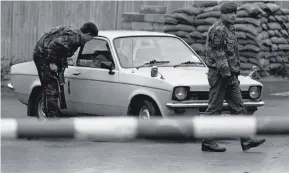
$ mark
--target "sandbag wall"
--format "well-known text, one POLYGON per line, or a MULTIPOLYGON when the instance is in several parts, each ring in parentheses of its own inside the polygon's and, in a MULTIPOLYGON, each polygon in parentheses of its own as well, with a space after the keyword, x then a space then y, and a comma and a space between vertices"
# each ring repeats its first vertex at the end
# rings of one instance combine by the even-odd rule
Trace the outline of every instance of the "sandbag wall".
MULTIPOLYGON (((238 39, 240 54, 241 65, 242 71, 251 71, 252 67, 256 64, 261 70, 260 76, 265 76, 269 74, 268 72, 273 72, 283 64, 289 65, 289 9, 281 9, 278 5, 271 2, 264 3, 262 2, 247 2, 243 3, 239 2, 238 5, 237 19, 235 24, 236 34, 238 39)), ((220 10, 220 4, 215 3, 205 4, 201 6, 193 6, 174 10, 171 14, 166 14, 165 25, 165 32, 173 34, 182 38, 205 60, 205 46, 207 33, 212 24, 218 20, 221 15, 220 10)))
POLYGON ((221 14, 218 10, 219 10, 219 6, 213 6, 218 4, 216 3, 214 4, 211 3, 207 5, 203 5, 202 7, 197 7, 193 6, 174 10, 171 14, 166 15, 165 25, 165 32, 179 36, 183 39, 204 59, 205 54, 205 50, 206 36, 208 30, 215 21, 217 21, 221 14))
POLYGON ((124 13, 122 14, 122 18, 121 29, 124 30, 138 30, 153 31, 164 32, 165 24, 165 16, 167 9, 165 6, 155 6, 141 5, 139 11, 139 13, 124 13))

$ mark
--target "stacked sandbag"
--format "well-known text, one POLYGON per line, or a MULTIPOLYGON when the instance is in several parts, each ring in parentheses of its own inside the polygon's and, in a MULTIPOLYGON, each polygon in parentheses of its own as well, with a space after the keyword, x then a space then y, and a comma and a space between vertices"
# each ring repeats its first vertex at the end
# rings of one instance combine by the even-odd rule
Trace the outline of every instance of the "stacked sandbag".
POLYGON ((275 71, 279 69, 285 63, 288 67, 289 65, 289 9, 280 9, 277 13, 268 17, 269 22, 267 23, 268 29, 267 31, 269 35, 270 33, 270 39, 272 43, 272 52, 270 57, 269 58, 270 63, 269 68, 269 70, 275 71))
POLYGON ((165 16, 167 8, 164 6, 157 6, 141 5, 139 11, 139 13, 124 13, 122 14, 122 18, 121 29, 124 30, 138 30, 151 31, 164 32, 165 24, 165 16))
POLYGON ((194 7, 191 7, 187 8, 183 8, 174 10, 171 14, 166 15, 165 22, 165 28, 164 32, 175 35, 180 37, 190 45, 195 44, 196 40, 192 38, 192 33, 195 33, 196 37, 201 37, 201 33, 196 33, 196 27, 194 27, 194 23, 195 19, 196 16, 201 13, 201 9, 194 7))
MULTIPOLYGON (((281 9, 279 5, 269 1, 265 2, 243 2, 238 3, 237 20, 236 18, 235 29, 238 40, 240 53, 241 67, 242 71, 251 71, 253 66, 258 66, 261 70, 261 76, 266 76, 272 70, 279 67, 281 63, 285 63, 289 64, 288 60, 289 56, 289 9, 281 9)), ((206 48, 205 46, 207 34, 209 29, 221 16, 220 8, 221 4, 208 3, 205 5, 188 7, 176 10, 171 14, 167 15, 165 21, 165 32, 174 34, 181 37, 203 58, 205 57, 206 48)))
POLYGON ((202 2, 199 4, 195 4, 194 6, 178 9, 176 9, 173 13, 166 16, 165 25, 166 25, 165 30, 166 33, 170 33, 178 36, 185 40, 204 60, 205 55, 205 51, 206 35, 208 30, 215 21, 220 17, 219 6, 215 7, 217 4, 217 2, 202 2))
POLYGON ((278 67, 276 63, 276 57, 280 57, 278 59, 279 61, 283 60, 288 61, 287 57, 289 49, 288 39, 289 37, 288 32, 289 28, 285 25, 289 21, 287 16, 281 13, 287 13, 287 10, 281 9, 278 5, 271 2, 266 3, 260 2, 247 2, 238 6, 237 18, 235 26, 236 30, 236 34, 238 38, 239 46, 240 53, 241 65, 242 70, 251 70, 254 65, 259 67, 262 71, 261 76, 265 76, 268 75, 268 71, 278 67))

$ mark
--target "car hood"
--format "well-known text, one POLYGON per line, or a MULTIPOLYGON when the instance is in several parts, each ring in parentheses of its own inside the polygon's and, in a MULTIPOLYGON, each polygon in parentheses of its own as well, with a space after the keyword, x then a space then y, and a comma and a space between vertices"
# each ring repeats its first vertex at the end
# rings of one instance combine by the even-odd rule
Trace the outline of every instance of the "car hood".
MULTIPOLYGON (((208 68, 204 67, 175 67, 177 68, 169 67, 158 67, 158 71, 164 78, 165 79, 161 79, 168 83, 169 83, 174 86, 190 86, 191 90, 200 91, 208 91, 210 89, 207 77, 208 68)), ((247 76, 244 76, 240 75, 239 78, 241 86, 241 89, 247 90, 249 86, 254 85, 262 85, 262 84, 255 80, 254 80, 247 76)), ((137 70, 135 70, 135 73, 138 73, 146 76, 150 76, 150 74, 151 68, 141 68, 137 70)), ((160 79, 160 74, 156 78, 160 79)))

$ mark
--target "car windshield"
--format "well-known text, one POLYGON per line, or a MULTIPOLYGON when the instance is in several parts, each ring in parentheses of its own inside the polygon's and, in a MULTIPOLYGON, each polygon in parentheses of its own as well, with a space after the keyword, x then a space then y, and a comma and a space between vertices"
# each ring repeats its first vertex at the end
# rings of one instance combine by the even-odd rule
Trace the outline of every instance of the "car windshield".
POLYGON ((178 65, 182 63, 190 61, 191 62, 197 62, 195 63, 187 63, 182 65, 187 66, 205 66, 200 60, 195 54, 195 53, 188 48, 180 39, 174 37, 150 36, 152 37, 146 36, 137 36, 135 37, 123 37, 114 39, 114 44, 116 51, 118 57, 122 67, 125 68, 133 68, 141 66, 151 61, 163 62, 166 61, 170 63, 160 63, 156 65, 161 66, 173 66, 178 65))

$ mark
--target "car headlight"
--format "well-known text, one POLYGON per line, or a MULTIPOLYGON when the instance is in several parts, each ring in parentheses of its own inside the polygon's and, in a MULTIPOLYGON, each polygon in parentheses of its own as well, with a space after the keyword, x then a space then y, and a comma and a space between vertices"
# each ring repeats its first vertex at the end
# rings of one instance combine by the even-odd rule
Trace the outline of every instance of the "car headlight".
POLYGON ((256 99, 260 97, 261 93, 261 91, 260 87, 254 86, 253 86, 249 88, 249 95, 252 99, 256 99))
POLYGON ((174 96, 179 100, 183 100, 187 97, 188 93, 188 88, 186 87, 179 87, 175 88, 174 92, 174 96))

